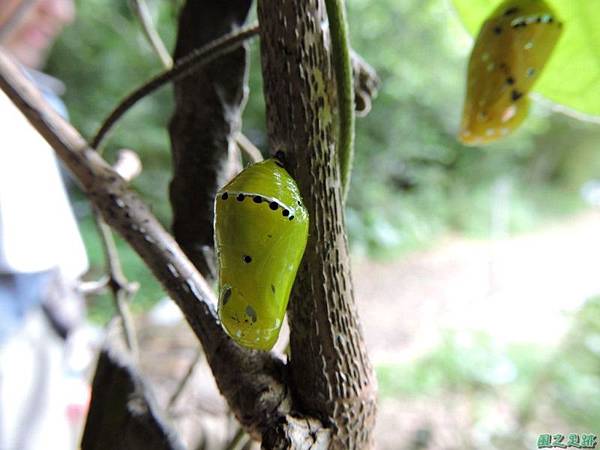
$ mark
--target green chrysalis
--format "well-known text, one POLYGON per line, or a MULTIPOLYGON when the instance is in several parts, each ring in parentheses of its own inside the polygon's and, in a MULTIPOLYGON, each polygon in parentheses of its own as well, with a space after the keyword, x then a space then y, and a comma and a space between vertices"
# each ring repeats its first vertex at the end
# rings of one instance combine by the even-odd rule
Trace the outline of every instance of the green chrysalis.
POLYGON ((305 249, 308 235, 308 215, 295 182, 278 159, 269 159, 246 168, 217 193, 215 204, 215 242, 219 267, 219 316, 225 330, 240 345, 255 349, 270 350, 277 340, 286 310, 292 286, 305 249))

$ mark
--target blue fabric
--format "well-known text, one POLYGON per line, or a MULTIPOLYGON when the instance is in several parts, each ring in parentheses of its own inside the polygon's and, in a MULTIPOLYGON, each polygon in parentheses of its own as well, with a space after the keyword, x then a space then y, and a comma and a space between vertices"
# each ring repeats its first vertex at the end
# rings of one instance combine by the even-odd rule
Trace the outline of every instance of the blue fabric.
POLYGON ((54 271, 44 271, 46 272, 26 273, 0 273, 0 344, 21 326, 22 322, 29 310, 40 306, 44 299, 44 296, 53 277, 54 271))

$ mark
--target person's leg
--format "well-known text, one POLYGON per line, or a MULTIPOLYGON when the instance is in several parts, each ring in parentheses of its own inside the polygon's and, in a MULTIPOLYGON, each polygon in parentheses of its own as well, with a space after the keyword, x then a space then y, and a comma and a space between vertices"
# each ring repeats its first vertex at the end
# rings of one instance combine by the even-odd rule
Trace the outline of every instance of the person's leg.
POLYGON ((40 308, 28 313, 22 327, 0 347, 0 448, 27 450, 47 449, 52 450, 67 450, 72 448, 72 435, 67 416, 67 400, 64 367, 64 343, 51 328, 40 308))

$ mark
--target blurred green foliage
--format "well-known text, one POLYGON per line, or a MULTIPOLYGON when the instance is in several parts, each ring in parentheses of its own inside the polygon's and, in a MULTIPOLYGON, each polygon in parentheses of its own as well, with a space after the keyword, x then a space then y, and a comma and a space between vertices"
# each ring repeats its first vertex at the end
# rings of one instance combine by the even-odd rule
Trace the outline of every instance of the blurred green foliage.
MULTIPOLYGON (((352 46, 377 70, 383 86, 370 114, 357 122, 355 166, 347 209, 347 224, 354 255, 395 256, 402 252, 432 244, 441 235, 452 230, 484 238, 533 228, 546 220, 574 211, 582 206, 578 191, 582 183, 598 174, 600 162, 594 146, 600 136, 599 127, 551 112, 546 106, 536 104, 524 126, 508 139, 482 149, 462 147, 455 138, 462 106, 465 70, 471 42, 449 2, 444 0, 354 0, 348 3, 352 46)), ((161 70, 160 62, 144 39, 138 23, 124 2, 113 0, 79 0, 77 21, 63 36, 50 58, 49 72, 64 80, 68 88, 65 99, 75 126, 89 138, 116 103, 137 86, 161 70)), ((133 148, 140 154, 145 170, 133 185, 151 205, 160 220, 168 227, 170 220, 167 191, 170 174, 169 140, 166 128, 172 111, 171 87, 166 87, 137 104, 111 134, 106 146, 106 157, 111 161, 117 148, 133 148)), ((253 42, 249 100, 244 117, 244 132, 265 152, 267 147, 261 77, 257 42, 253 42)), ((174 45, 178 1, 149 1, 158 29, 169 49, 174 45)), ((142 282, 141 302, 154 301, 161 295, 155 282, 141 269, 129 250, 125 252, 127 274, 142 282)), ((84 228, 93 263, 98 267, 102 261, 91 225, 84 228)))
POLYGON ((581 428, 596 429, 600 421, 600 323, 598 319, 600 315, 600 297, 596 297, 587 301, 583 308, 574 316, 572 328, 548 365, 545 383, 537 392, 542 391, 541 395, 549 401, 552 407, 561 413, 570 424, 581 428))
MULTIPOLYGON (((595 431, 600 420, 600 325, 597 319, 600 315, 600 296, 588 300, 572 319, 571 328, 557 346, 543 346, 535 344, 499 344, 492 336, 479 332, 447 332, 439 346, 409 364, 382 363, 375 367, 381 400, 395 399, 404 401, 449 398, 456 404, 468 405, 468 415, 474 428, 491 420, 500 410, 504 411, 503 422, 485 430, 489 440, 496 443, 488 448, 530 448, 531 434, 549 430, 553 432, 584 432, 595 431)), ((482 448, 476 444, 472 448, 482 448)))

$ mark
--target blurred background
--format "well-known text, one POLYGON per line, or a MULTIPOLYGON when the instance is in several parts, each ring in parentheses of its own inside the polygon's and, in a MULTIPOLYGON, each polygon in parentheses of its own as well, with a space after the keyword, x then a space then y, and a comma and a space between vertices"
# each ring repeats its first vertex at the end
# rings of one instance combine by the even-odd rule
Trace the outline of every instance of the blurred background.
MULTIPOLYGON (((553 112, 549 102, 535 101, 525 125, 504 141, 481 148, 464 148, 456 139, 464 93, 466 65, 472 42, 448 0, 352 0, 348 2, 352 46, 377 70, 383 85, 368 117, 357 120, 356 157, 346 217, 354 268, 353 274, 363 325, 379 382, 380 408, 377 437, 380 449, 494 449, 535 448, 539 433, 600 433, 600 196, 600 126, 553 112)), ((78 18, 55 46, 47 71, 66 83, 66 102, 74 125, 89 139, 119 99, 162 69, 126 2, 114 0, 77 0, 78 18)), ((167 228, 171 221, 166 189, 170 178, 169 140, 166 128, 173 109, 170 86, 141 101, 119 124, 107 143, 106 158, 113 162, 117 149, 132 148, 141 156, 144 170, 133 184, 167 228)), ((176 375, 155 367, 152 358, 172 358, 174 371, 182 373, 195 342, 189 335, 174 343, 151 332, 150 325, 140 331, 146 357, 145 370, 167 391, 176 384, 176 375)), ((244 116, 244 133, 266 154, 265 117, 257 42, 251 44, 250 98, 244 116)), ((118 241, 127 276, 142 285, 131 306, 143 318, 166 295, 132 251, 118 241)), ((104 257, 87 202, 81 194, 75 205, 92 263, 91 279, 101 276, 104 257)), ((173 46, 179 0, 148 1, 158 30, 170 50, 173 46)), ((89 299, 91 318, 101 325, 114 314, 109 295, 89 299)))

